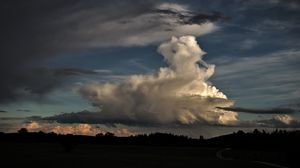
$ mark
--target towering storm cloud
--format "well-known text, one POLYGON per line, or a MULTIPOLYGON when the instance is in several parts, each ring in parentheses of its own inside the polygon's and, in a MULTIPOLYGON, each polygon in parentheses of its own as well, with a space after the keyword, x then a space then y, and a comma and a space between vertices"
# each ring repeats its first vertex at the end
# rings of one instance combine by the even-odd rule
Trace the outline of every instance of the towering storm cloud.
POLYGON ((130 76, 121 83, 91 83, 84 86, 80 89, 80 93, 94 105, 100 108, 101 112, 97 113, 100 124, 102 120, 118 123, 130 122, 134 123, 157 124, 168 124, 172 123, 185 124, 205 123, 212 124, 234 124, 237 120, 237 113, 233 112, 229 112, 217 107, 230 107, 235 103, 227 99, 226 95, 220 91, 207 80, 214 74, 215 66, 204 62, 202 58, 205 53, 198 45, 194 36, 184 36, 179 38, 172 37, 171 41, 163 43, 159 46, 158 51, 164 58, 169 67, 161 67, 157 73, 144 75, 134 75, 130 76))

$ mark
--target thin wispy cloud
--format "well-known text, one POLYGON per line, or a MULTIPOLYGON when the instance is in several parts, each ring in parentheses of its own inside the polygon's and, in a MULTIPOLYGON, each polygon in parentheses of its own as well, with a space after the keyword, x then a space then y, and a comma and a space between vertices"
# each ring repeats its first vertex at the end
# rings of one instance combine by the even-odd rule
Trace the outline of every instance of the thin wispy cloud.
POLYGON ((210 61, 217 63, 217 69, 216 74, 214 81, 218 82, 222 86, 226 86, 230 85, 234 87, 234 91, 227 90, 238 99, 256 99, 260 97, 265 102, 270 102, 282 99, 286 102, 295 100, 300 97, 296 94, 300 91, 298 85, 300 82, 300 80, 296 66, 298 66, 300 58, 300 52, 297 50, 284 50, 269 54, 257 56, 241 57, 242 58, 232 57, 220 57, 216 59, 210 61))
POLYGON ((167 3, 159 1, 148 1, 138 2, 124 1, 120 3, 116 1, 103 2, 91 0, 83 2, 78 0, 73 1, 65 1, 61 2, 55 1, 42 1, 34 2, 30 1, 15 3, 12 1, 2 1, 1 15, 2 25, 0 30, 1 36, 1 50, 2 59, 0 66, 2 69, 0 73, 1 82, 0 89, 1 94, 0 99, 0 103, 6 103, 18 101, 23 99, 29 99, 31 95, 40 96, 44 96, 61 86, 69 75, 75 75, 94 74, 94 70, 64 67, 53 71, 50 70, 43 65, 48 59, 71 53, 98 48, 139 46, 143 46, 163 41, 174 35, 181 36, 186 34, 198 36, 212 32, 218 27, 213 23, 221 18, 221 14, 202 14, 192 11, 189 6, 175 3, 167 3))

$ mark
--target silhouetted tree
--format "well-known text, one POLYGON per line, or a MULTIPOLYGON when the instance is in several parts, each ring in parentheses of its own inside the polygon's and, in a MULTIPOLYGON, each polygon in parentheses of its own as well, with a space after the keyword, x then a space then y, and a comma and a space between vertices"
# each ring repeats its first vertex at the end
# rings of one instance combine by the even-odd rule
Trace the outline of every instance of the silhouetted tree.
POLYGON ((105 135, 103 133, 100 133, 96 134, 96 137, 103 137, 105 135))
POLYGON ((277 129, 270 134, 272 134, 277 135, 278 133, 278 129, 277 129))
POLYGON ((115 135, 114 134, 110 132, 106 132, 105 135, 107 137, 114 137, 115 135))
POLYGON ((262 133, 257 129, 256 128, 253 132, 254 135, 258 135, 262 133))
POLYGON ((57 136, 57 133, 53 132, 49 132, 51 133, 48 133, 48 135, 55 136, 57 136))
POLYGON ((244 135, 246 133, 244 131, 240 130, 236 133, 239 135, 244 135))
POLYGON ((29 131, 25 128, 20 128, 22 129, 18 130, 18 133, 23 134, 29 133, 27 132, 29 131))
POLYGON ((42 131, 39 131, 38 134, 42 135, 46 134, 42 131))

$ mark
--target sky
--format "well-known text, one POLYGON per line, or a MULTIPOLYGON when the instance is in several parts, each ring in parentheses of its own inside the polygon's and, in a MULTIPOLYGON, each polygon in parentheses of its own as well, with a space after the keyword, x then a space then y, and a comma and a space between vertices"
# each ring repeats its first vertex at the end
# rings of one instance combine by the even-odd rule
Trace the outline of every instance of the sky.
POLYGON ((91 135, 108 131, 120 136, 124 136, 154 132, 168 132, 196 137, 200 135, 211 137, 239 130, 252 130, 256 128, 270 130, 278 128, 287 129, 298 129, 300 125, 300 10, 300 3, 296 0, 268 0, 264 1, 254 0, 205 0, 201 1, 191 0, 180 1, 126 0, 122 1, 70 0, 11 1, 5 0, 0 2, 1 21, 0 34, 0 132, 14 132, 23 127, 31 131, 37 131, 91 135))

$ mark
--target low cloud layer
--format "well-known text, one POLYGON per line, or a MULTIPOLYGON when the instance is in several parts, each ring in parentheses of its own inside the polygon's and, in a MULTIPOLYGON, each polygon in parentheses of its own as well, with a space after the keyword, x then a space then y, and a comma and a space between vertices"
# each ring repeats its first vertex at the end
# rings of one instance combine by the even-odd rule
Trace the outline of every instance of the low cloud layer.
POLYGON ((31 112, 31 110, 25 109, 18 109, 15 111, 24 112, 31 112))
POLYGON ((100 124, 106 121, 119 122, 125 124, 131 123, 146 124, 168 124, 172 123, 187 124, 199 123, 218 124, 224 125, 231 124, 237 121, 237 113, 226 111, 216 107, 230 107, 235 103, 227 98, 227 97, 207 80, 214 74, 214 65, 205 63, 202 58, 205 53, 198 45, 194 36, 184 36, 179 38, 173 37, 170 41, 163 43, 159 46, 158 51, 164 58, 169 67, 162 67, 157 73, 146 75, 134 75, 130 76, 121 83, 91 83, 84 86, 79 90, 81 95, 88 100, 95 106, 99 107, 102 111, 97 113, 100 124))
POLYGON ((49 132, 53 132, 59 134, 64 134, 85 135, 94 136, 97 134, 101 133, 105 134, 106 132, 110 132, 118 136, 128 136, 137 134, 133 132, 126 128, 116 128, 110 129, 105 127, 101 128, 100 127, 96 125, 86 124, 65 124, 53 123, 41 122, 31 121, 31 122, 21 125, 21 127, 25 128, 29 131, 32 132, 36 132, 41 131, 49 133, 49 132))
POLYGON ((259 127, 276 128, 300 128, 300 124, 299 120, 296 119, 290 115, 284 114, 279 115, 278 113, 278 115, 274 115, 273 117, 269 119, 259 120, 247 122, 244 122, 249 124, 248 126, 246 123, 246 126, 255 127, 259 127))

